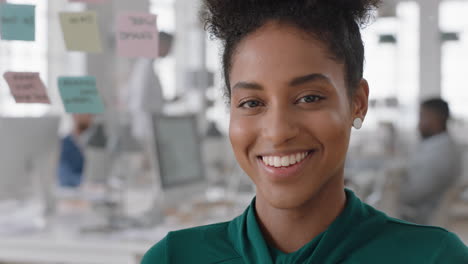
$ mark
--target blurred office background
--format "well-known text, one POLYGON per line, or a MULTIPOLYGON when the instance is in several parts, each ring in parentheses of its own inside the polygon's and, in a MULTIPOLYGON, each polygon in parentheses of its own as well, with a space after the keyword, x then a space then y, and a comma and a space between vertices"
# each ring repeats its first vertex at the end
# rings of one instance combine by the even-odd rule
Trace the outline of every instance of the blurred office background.
MULTIPOLYGON (((73 3, 68 1, 8 0, 8 4, 36 4, 36 42, 0 41, 0 72, 12 71, 39 72, 51 100, 51 105, 16 104, 4 79, 0 83, 0 263, 139 263, 139 257, 170 230, 230 219, 243 211, 253 197, 254 189, 248 178, 237 166, 227 138, 229 113, 223 98, 219 43, 209 38, 199 21, 199 0, 111 0, 96 4, 73 3), (141 11, 156 14, 158 29, 174 36, 172 48, 168 56, 151 61, 151 66, 159 80, 164 99, 164 109, 149 116, 148 133, 141 139, 134 135, 134 119, 126 97, 133 92, 131 82, 138 59, 118 58, 115 51, 115 17, 121 11, 141 11), (106 107, 105 113, 94 116, 90 126, 80 139, 85 161, 82 180, 76 189, 58 185, 57 174, 61 138, 73 131, 74 119, 65 112, 58 91, 57 76, 77 76, 91 75, 96 77, 98 89, 106 107), (96 10, 104 52, 97 54, 66 51, 59 23, 58 12, 96 10)), ((460 179, 443 198, 430 222, 441 225, 456 233, 468 244, 468 91, 465 71, 468 67, 468 0, 426 0, 414 1, 384 0, 374 23, 362 30, 366 50, 365 77, 370 83, 370 107, 363 129, 353 132, 346 172, 346 182, 363 200, 393 216, 398 216, 399 183, 405 174, 405 163, 421 141, 417 128, 420 102, 430 97, 442 97, 449 103, 452 113, 449 129, 461 151, 463 166, 460 179)))

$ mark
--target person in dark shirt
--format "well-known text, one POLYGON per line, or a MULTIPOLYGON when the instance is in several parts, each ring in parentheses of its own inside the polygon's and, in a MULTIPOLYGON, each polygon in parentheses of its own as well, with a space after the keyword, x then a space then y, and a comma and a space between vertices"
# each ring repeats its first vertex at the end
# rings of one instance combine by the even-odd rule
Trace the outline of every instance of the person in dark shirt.
POLYGON ((74 125, 72 133, 63 138, 61 142, 61 149, 58 170, 58 177, 59 185, 62 187, 74 188, 79 187, 82 181, 85 158, 83 154, 82 147, 79 141, 80 136, 89 128, 92 122, 92 116, 89 114, 77 114, 73 116, 74 125))

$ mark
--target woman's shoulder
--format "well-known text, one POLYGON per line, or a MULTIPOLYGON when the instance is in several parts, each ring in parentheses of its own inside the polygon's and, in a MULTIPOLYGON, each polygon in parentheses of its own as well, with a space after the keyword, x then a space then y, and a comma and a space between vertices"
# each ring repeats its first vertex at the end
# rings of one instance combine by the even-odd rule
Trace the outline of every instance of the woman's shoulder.
POLYGON ((234 250, 228 234, 228 227, 230 222, 225 222, 208 225, 174 231, 168 233, 165 238, 152 247, 145 255, 141 263, 143 264, 164 263, 193 263, 193 261, 203 261, 199 263, 216 263, 231 259, 240 258, 240 255, 234 250))
POLYGON ((392 237, 398 238, 403 237, 409 239, 409 238, 423 240, 423 241, 434 240, 438 241, 448 236, 452 236, 456 237, 456 235, 445 229, 441 227, 425 225, 421 225, 409 222, 395 218, 391 217, 387 217, 386 228, 384 229, 384 233, 391 233, 392 237))
POLYGON ((445 229, 440 227, 420 225, 389 217, 387 223, 381 232, 379 238, 375 240, 377 247, 386 249, 399 247, 399 251, 407 256, 411 256, 417 259, 427 258, 428 263, 468 263, 468 248, 460 239, 457 235, 445 229))

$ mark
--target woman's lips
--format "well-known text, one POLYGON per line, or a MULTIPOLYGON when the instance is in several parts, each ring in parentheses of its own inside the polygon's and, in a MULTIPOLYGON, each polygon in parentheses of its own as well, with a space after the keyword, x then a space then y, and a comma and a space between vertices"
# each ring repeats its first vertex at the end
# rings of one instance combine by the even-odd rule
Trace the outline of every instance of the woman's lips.
POLYGON ((315 153, 316 151, 313 150, 306 152, 307 154, 297 162, 291 165, 277 167, 273 165, 278 165, 278 163, 272 165, 271 160, 264 161, 263 157, 258 157, 257 161, 258 161, 260 167, 272 181, 286 181, 294 179, 299 173, 315 153))

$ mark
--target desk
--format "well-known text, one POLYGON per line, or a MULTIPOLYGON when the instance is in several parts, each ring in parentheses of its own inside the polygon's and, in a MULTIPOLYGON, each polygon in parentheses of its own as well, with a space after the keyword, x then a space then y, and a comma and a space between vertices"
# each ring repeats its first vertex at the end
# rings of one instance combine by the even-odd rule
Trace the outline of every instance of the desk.
MULTIPOLYGON (((218 209, 223 208, 228 209, 228 213, 224 212, 220 215, 213 214, 206 210, 207 205, 203 203, 194 203, 191 208, 195 211, 192 217, 187 217, 186 212, 182 211, 177 218, 183 219, 197 218, 197 215, 204 214, 209 215, 210 219, 204 219, 200 222, 189 220, 174 224, 170 220, 154 228, 145 230, 128 230, 117 233, 102 234, 90 233, 64 233, 53 229, 33 234, 0 237, 0 263, 5 263, 56 264, 139 264, 144 253, 158 241, 162 239, 169 231, 198 225, 230 220, 241 213, 246 208, 247 200, 235 207, 228 207, 223 203, 213 203, 209 206, 218 209)), ((168 216, 167 219, 172 218, 168 216)))
POLYGON ((44 233, 40 234, 0 238, 0 263, 4 262, 25 263, 35 263, 53 264, 57 263, 76 264, 139 264, 141 258, 144 254, 159 238, 155 237, 155 241, 151 242, 147 241, 118 241, 102 238, 81 238, 77 237, 71 238, 58 238, 51 234, 44 233))

